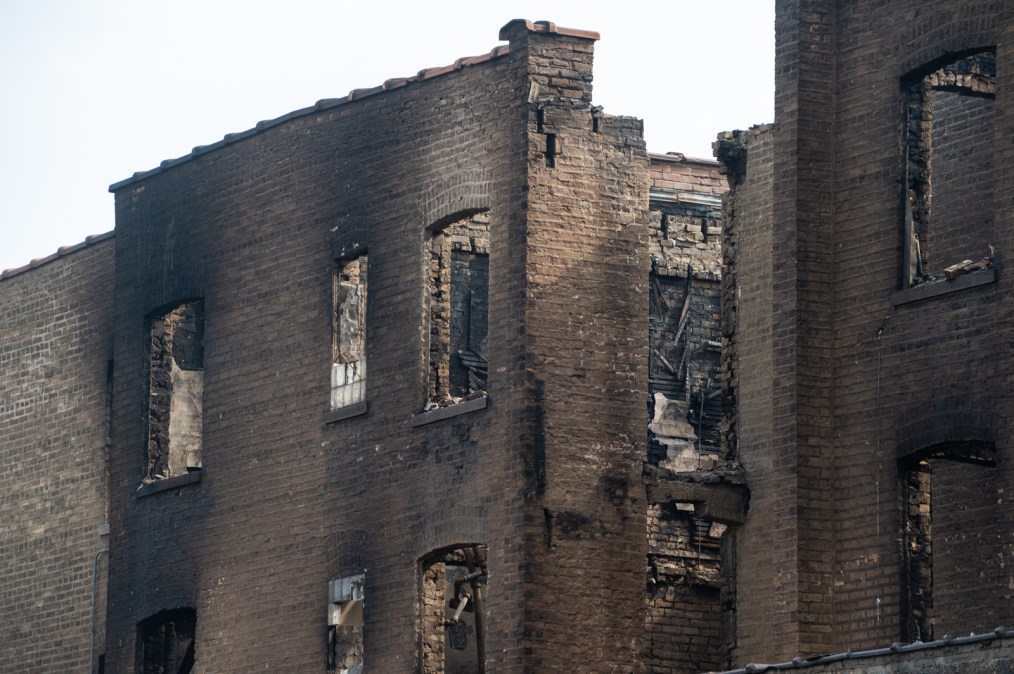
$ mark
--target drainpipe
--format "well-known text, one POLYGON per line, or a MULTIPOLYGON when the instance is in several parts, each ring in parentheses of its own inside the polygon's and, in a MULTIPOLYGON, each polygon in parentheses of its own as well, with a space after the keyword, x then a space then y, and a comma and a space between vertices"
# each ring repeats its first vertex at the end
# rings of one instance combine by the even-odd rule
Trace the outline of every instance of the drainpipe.
POLYGON ((91 632, 89 648, 89 673, 96 674, 94 652, 95 646, 95 642, 97 602, 98 567, 100 558, 103 554, 108 554, 108 549, 104 549, 96 553, 93 563, 92 590, 91 623, 91 632))
POLYGON ((485 665, 486 656, 485 649, 484 603, 482 597, 480 581, 485 564, 485 560, 478 559, 477 549, 473 546, 464 550, 466 564, 471 576, 469 581, 472 589, 475 632, 476 630, 476 646, 479 674, 484 674, 486 670, 485 665))

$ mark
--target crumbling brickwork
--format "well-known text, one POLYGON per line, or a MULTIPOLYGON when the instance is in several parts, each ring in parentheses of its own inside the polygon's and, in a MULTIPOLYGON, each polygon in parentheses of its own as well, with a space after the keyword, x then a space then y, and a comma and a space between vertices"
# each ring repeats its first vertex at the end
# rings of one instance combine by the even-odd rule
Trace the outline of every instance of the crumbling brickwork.
MULTIPOLYGON (((681 155, 653 155, 648 248, 652 261, 648 282, 649 374, 647 474, 663 483, 686 485, 739 477, 733 455, 722 451, 720 436, 722 409, 720 362, 721 197, 727 186, 714 161, 689 159, 681 155)), ((689 672, 725 666, 734 636, 735 567, 730 554, 734 535, 727 524, 700 515, 717 496, 706 487, 695 492, 699 500, 679 500, 667 489, 649 489, 645 668, 651 672, 689 672)))
POLYGON ((678 470, 711 469, 718 458, 720 446, 718 434, 721 410, 719 365, 720 345, 719 309, 721 268, 720 201, 725 186, 714 162, 687 159, 681 155, 653 155, 649 245, 652 268, 649 280, 649 413, 653 418, 649 441, 649 462, 678 470))
POLYGON ((648 611, 646 655, 646 670, 650 672, 695 672, 720 669, 726 662, 723 628, 723 589, 727 584, 728 569, 723 569, 721 548, 725 525, 694 517, 694 506, 688 503, 667 502, 648 506, 648 611))
POLYGON ((751 253, 772 248, 772 135, 768 126, 724 137, 716 152, 728 172, 730 188, 723 205, 723 286, 722 307, 723 451, 736 457, 750 478, 750 515, 737 532, 736 545, 737 620, 741 625, 770 625, 762 633, 755 629, 738 630, 731 660, 740 663, 744 658, 761 659, 753 653, 763 652, 772 637, 783 635, 777 606, 784 602, 783 590, 769 577, 769 570, 785 563, 789 551, 773 544, 767 526, 770 521, 790 522, 791 503, 784 503, 780 481, 791 468, 787 457, 779 458, 773 450, 772 365, 773 354, 766 348, 772 341, 772 267, 765 255, 751 253))

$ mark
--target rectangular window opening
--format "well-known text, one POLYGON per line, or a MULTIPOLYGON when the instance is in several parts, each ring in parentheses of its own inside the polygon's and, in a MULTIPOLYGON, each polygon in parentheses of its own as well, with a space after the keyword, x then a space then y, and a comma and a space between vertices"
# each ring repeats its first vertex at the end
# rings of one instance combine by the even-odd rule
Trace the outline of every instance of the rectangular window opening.
POLYGON ((365 576, 362 573, 330 580, 328 590, 329 597, 328 610, 328 641, 327 670, 328 674, 362 674, 364 659, 363 636, 365 597, 365 576))
POLYGON ((988 633, 1002 618, 1003 607, 996 591, 996 584, 1001 577, 1001 528, 996 507, 999 497, 996 468, 955 454, 936 453, 902 463, 904 556, 904 585, 903 636, 909 641, 930 641, 944 634, 988 633))
POLYGON ((366 326, 368 259, 366 254, 353 259, 336 261, 333 277, 332 330, 332 361, 330 406, 333 411, 366 401, 366 326))
POLYGON ((203 362, 204 316, 202 300, 192 300, 178 304, 166 312, 153 316, 150 326, 148 356, 148 438, 145 482, 181 476, 202 468, 203 402, 204 379, 203 362))

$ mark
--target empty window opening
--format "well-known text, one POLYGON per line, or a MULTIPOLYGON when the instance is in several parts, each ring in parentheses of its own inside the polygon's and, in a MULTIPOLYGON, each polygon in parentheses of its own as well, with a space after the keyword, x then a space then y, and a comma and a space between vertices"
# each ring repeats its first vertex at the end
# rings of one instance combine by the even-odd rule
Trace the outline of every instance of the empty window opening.
POLYGON ((725 669, 729 664, 727 655, 731 637, 732 612, 734 608, 727 569, 730 565, 723 561, 723 543, 729 535, 725 524, 694 517, 694 504, 679 502, 649 504, 647 516, 648 540, 646 591, 646 672, 705 671, 725 669))
POLYGON ((430 242, 428 274, 429 278, 429 398, 428 409, 486 395, 488 362, 487 349, 489 251, 489 219, 487 213, 477 213, 433 232, 430 242))
POLYGON ((204 376, 203 369, 203 341, 204 325, 203 302, 198 299, 178 304, 168 311, 154 316, 151 321, 149 344, 148 373, 148 438, 145 482, 181 475, 202 467, 202 428, 204 376))
POLYGON ((193 670, 195 659, 195 637, 196 617, 195 610, 191 608, 181 608, 161 612, 141 622, 138 626, 138 633, 136 667, 137 674, 187 674, 193 670))
POLYGON ((334 267, 333 279, 332 342, 333 361, 331 379, 331 410, 366 401, 366 327, 368 259, 365 254, 354 259, 338 261, 334 267))
POLYGON ((477 544, 457 547, 437 552, 422 561, 420 568, 420 668, 423 674, 483 674, 485 670, 485 624, 484 601, 488 575, 486 546, 477 544))
POLYGON ((946 634, 986 633, 1003 619, 998 590, 1002 568, 999 520, 996 509, 1000 497, 991 450, 980 446, 965 445, 924 452, 902 463, 904 584, 903 636, 910 641, 928 641, 946 634))
POLYGON ((363 665, 364 586, 365 582, 364 573, 330 580, 329 585, 328 624, 329 628, 328 643, 327 670, 329 674, 361 674, 363 665))
POLYGON ((946 279, 993 266, 993 251, 990 245, 994 232, 994 128, 996 75, 995 52, 987 51, 956 59, 906 85, 907 124, 906 129, 906 179, 904 277, 906 286, 946 279))
POLYGON ((692 269, 688 268, 684 278, 653 273, 650 277, 649 336, 649 461, 679 472, 713 468, 719 459, 721 410, 719 321, 720 315, 718 282, 694 278, 692 269))

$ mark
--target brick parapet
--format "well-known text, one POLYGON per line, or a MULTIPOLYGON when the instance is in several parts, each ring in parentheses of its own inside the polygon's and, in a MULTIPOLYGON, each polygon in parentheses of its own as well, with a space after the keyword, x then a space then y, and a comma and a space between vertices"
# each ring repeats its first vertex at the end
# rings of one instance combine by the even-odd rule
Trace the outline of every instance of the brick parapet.
POLYGON ((591 45, 572 39, 570 64, 552 57, 550 40, 531 33, 521 37, 528 42, 529 77, 540 85, 527 114, 527 196, 525 251, 527 284, 524 314, 527 406, 534 414, 535 493, 526 516, 526 574, 539 581, 525 586, 525 671, 552 671, 562 662, 593 662, 604 671, 641 671, 644 612, 643 579, 621 570, 643 567, 645 547, 645 504, 639 469, 645 452, 643 409, 646 392, 646 295, 642 292, 650 263, 645 255, 649 177, 640 121, 597 114, 590 107, 591 45), (573 630, 574 611, 582 614, 580 636, 573 630))
POLYGON ((684 191, 713 196, 721 196, 728 188, 726 179, 722 176, 719 163, 713 160, 689 157, 679 153, 660 154, 649 153, 650 162, 651 186, 653 190, 666 191, 684 191))

